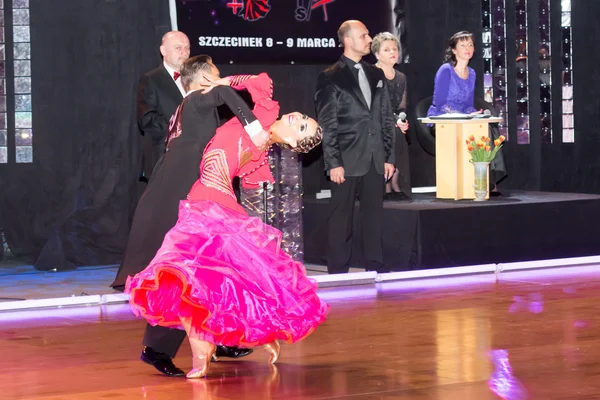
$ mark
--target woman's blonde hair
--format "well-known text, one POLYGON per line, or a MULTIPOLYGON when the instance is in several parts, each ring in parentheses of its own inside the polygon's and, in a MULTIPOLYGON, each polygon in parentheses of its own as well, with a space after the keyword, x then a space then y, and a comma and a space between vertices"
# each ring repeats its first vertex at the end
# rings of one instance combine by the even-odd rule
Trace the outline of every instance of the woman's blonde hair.
MULTIPOLYGON (((393 41, 396 45, 400 53, 400 44, 398 38, 393 34, 389 32, 381 32, 374 37, 371 46, 371 51, 373 55, 378 54, 384 41, 393 41)), ((399 55, 399 60, 401 57, 399 55)))

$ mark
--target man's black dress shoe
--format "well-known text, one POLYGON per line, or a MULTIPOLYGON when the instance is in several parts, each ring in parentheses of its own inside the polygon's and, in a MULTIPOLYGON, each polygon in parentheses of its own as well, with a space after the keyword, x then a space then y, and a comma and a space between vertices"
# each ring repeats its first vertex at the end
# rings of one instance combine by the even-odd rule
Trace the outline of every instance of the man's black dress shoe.
POLYGON ((185 375, 183 371, 174 365, 171 357, 164 353, 156 352, 150 347, 145 347, 140 357, 141 360, 146 363, 154 366, 157 370, 165 375, 173 377, 177 377, 185 375))
POLYGON ((252 353, 254 349, 248 349, 232 347, 224 346, 217 346, 216 351, 213 357, 213 361, 221 357, 240 358, 248 355, 252 353))

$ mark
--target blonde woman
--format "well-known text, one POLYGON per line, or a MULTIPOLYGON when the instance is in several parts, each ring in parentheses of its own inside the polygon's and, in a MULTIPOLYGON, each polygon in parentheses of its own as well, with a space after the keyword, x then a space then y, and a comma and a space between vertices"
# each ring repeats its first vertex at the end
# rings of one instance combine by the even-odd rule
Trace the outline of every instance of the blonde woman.
POLYGON ((397 37, 391 33, 387 32, 383 32, 374 37, 371 46, 371 50, 373 54, 378 60, 376 64, 378 68, 382 69, 387 80, 387 87, 389 94, 393 111, 395 115, 397 136, 395 142, 396 164, 397 167, 391 179, 386 185, 386 193, 385 198, 389 200, 397 200, 410 199, 412 195, 410 175, 408 140, 408 136, 406 136, 409 126, 407 120, 401 121, 398 117, 401 113, 406 111, 407 100, 406 97, 406 89, 407 83, 405 75, 394 68, 401 56, 399 43, 397 37))

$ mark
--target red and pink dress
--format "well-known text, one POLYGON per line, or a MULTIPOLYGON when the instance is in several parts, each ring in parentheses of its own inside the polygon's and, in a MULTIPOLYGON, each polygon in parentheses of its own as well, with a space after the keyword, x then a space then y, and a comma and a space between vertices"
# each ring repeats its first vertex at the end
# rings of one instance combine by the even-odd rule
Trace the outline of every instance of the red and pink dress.
MULTIPOLYGON (((303 265, 295 261, 281 249, 282 232, 263 223, 259 218, 249 217, 236 200, 232 185, 233 178, 239 175, 245 187, 258 187, 259 182, 272 181, 266 152, 258 150, 237 119, 232 119, 218 129, 215 136, 205 149, 202 160, 199 179, 192 188, 186 201, 180 202, 178 223, 167 233, 160 249, 148 267, 127 281, 126 289, 135 313, 144 317, 151 324, 183 329, 179 318, 192 318, 192 336, 218 345, 250 347, 281 340, 291 343, 304 338, 326 319, 328 306, 318 298, 316 283, 307 278, 303 265), (243 154, 251 154, 251 161, 240 167, 243 154)), ((272 98, 272 81, 264 72, 256 77, 240 76, 233 78, 232 87, 249 91, 255 104, 253 112, 265 129, 278 119, 279 105, 272 98)))

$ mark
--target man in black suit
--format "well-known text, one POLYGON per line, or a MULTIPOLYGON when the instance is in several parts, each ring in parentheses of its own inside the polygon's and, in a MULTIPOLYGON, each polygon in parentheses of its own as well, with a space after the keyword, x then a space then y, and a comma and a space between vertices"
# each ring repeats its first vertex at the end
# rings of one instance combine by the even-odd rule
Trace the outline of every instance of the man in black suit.
POLYGON ((346 21, 338 29, 338 38, 345 52, 338 62, 319 74, 315 96, 315 102, 319 124, 323 127, 323 149, 325 168, 332 182, 328 224, 328 273, 347 273, 352 246, 352 226, 355 200, 358 195, 360 202, 360 222, 362 230, 362 241, 367 269, 383 272, 382 229, 382 219, 384 184, 394 174, 394 123, 389 96, 385 84, 386 80, 382 70, 361 61, 362 57, 370 53, 371 38, 365 25, 359 21, 346 21))
POLYGON ((170 119, 184 97, 185 93, 180 76, 180 69, 184 61, 190 57, 190 45, 188 37, 184 33, 177 31, 171 31, 164 35, 161 42, 160 51, 163 57, 163 63, 159 66, 141 77, 138 87, 138 124, 143 136, 143 175, 146 180, 150 179, 153 169, 165 150, 165 141, 170 119))

